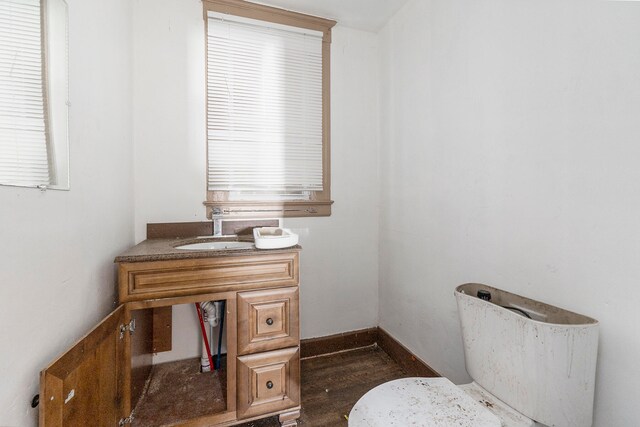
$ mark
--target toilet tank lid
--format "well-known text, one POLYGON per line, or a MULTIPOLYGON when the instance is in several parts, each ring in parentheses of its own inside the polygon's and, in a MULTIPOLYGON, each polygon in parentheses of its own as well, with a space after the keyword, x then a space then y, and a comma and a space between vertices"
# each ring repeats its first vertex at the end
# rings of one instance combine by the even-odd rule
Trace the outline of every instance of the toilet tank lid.
POLYGON ((497 417, 446 378, 405 378, 388 382, 376 387, 365 394, 354 406, 349 416, 349 427, 404 425, 423 425, 428 419, 430 425, 438 426, 453 425, 467 427, 499 427, 503 424, 497 417))

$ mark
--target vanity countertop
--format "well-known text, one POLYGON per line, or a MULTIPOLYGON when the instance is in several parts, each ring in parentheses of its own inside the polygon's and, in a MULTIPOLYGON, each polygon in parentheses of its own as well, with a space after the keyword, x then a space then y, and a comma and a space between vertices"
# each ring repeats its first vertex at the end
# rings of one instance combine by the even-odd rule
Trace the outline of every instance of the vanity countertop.
POLYGON ((131 262, 161 261, 166 260, 192 259, 244 255, 252 255, 270 253, 278 253, 295 251, 299 251, 302 249, 300 245, 296 245, 292 247, 280 249, 271 249, 263 250, 255 248, 255 246, 249 248, 214 250, 189 250, 177 249, 175 247, 194 243, 218 241, 236 241, 253 242, 252 236, 240 236, 237 238, 214 238, 210 237, 202 238, 180 238, 158 239, 149 239, 145 240, 122 253, 115 258, 114 262, 118 263, 131 262))

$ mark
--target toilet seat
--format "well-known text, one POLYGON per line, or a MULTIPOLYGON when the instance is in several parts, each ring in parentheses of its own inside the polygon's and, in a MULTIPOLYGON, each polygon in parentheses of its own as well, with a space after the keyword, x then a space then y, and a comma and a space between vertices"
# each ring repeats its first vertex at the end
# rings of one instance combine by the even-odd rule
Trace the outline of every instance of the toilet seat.
POLYGON ((386 427, 390 426, 459 427, 498 427, 502 425, 501 420, 446 378, 406 378, 388 382, 374 388, 368 392, 358 401, 349 414, 349 427, 386 427))

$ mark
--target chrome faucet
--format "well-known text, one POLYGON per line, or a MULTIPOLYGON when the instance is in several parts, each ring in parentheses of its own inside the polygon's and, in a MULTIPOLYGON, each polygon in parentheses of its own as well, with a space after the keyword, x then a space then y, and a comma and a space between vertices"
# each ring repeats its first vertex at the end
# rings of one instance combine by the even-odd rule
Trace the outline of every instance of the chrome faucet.
POLYGON ((223 212, 221 208, 217 207, 216 207, 212 209, 213 230, 213 235, 214 237, 218 237, 222 236, 222 230, 223 212))

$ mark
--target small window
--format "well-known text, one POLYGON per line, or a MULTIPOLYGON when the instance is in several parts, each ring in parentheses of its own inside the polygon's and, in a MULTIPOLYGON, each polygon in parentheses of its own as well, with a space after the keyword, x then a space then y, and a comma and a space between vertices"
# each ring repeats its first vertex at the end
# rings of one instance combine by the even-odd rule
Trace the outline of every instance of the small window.
POLYGON ((330 31, 335 22, 245 2, 204 1, 207 42, 207 208, 231 217, 292 216, 329 216, 331 211, 329 164, 329 77, 330 31))
POLYGON ((67 25, 67 3, 63 0, 12 0, 0 2, 0 184, 5 185, 64 189, 68 189, 68 147, 67 124, 68 120, 67 25))

